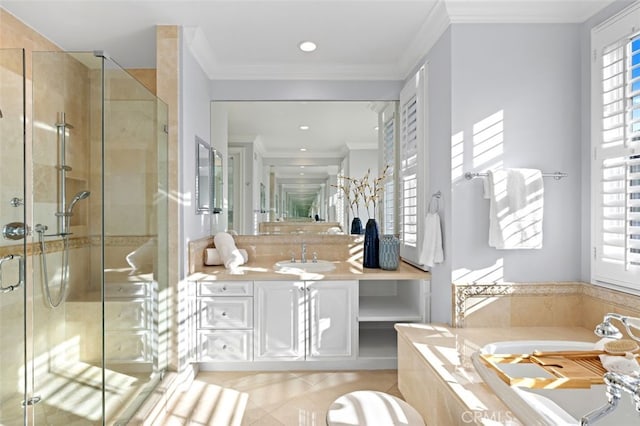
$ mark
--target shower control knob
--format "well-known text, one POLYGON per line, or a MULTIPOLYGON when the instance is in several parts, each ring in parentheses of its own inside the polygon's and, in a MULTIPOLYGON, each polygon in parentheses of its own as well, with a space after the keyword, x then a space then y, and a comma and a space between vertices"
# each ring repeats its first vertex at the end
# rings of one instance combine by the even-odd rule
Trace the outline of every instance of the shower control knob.
POLYGON ((16 197, 15 197, 10 200, 10 205, 13 207, 18 207, 24 205, 24 199, 16 197))
POLYGON ((31 233, 30 228, 22 222, 12 222, 5 225, 2 230, 2 234, 5 239, 16 240, 24 239, 28 235, 31 233))

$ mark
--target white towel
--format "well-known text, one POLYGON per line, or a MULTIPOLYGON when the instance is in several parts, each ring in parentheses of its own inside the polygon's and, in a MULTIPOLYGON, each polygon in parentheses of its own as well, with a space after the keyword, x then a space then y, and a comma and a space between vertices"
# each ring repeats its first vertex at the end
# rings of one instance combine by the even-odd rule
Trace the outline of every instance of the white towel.
POLYGON ((440 219, 438 212, 428 212, 425 218, 425 229, 420 261, 424 266, 432 267, 437 263, 442 263, 444 259, 443 258, 442 235, 440 219))
POLYGON ((490 200, 489 225, 489 245, 498 249, 542 249, 543 193, 543 184, 542 173, 536 169, 503 169, 488 172, 485 184, 485 198, 490 200))
POLYGON ((219 232, 214 237, 214 243, 219 253, 225 268, 230 269, 234 269, 244 264, 244 259, 242 255, 235 245, 233 237, 225 232, 219 232))
MULTIPOLYGON (((221 258, 220 253, 217 248, 207 248, 205 251, 204 264, 208 266, 214 266, 223 265, 224 263, 221 258)), ((248 252, 244 249, 238 249, 244 259, 244 263, 248 262, 248 252)))
POLYGON ((633 353, 628 353, 623 356, 605 355, 598 355, 604 368, 608 371, 627 375, 638 376, 640 373, 640 366, 633 353))

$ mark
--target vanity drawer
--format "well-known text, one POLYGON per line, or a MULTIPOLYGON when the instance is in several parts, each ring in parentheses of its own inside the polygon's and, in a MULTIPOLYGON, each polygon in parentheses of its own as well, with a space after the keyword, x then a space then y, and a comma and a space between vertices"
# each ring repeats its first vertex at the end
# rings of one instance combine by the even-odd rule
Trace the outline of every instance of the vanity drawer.
POLYGON ((150 291, 149 289, 150 283, 144 282, 128 282, 124 283, 105 283, 105 296, 107 299, 120 298, 129 298, 146 297, 150 296, 150 291))
POLYGON ((223 282, 200 281, 198 284, 197 296, 253 296, 253 281, 223 282))
POLYGON ((132 300, 109 300, 105 301, 105 319, 106 327, 110 330, 149 329, 149 320, 150 312, 148 299, 134 299, 132 300))
POLYGON ((110 362, 145 362, 150 361, 151 357, 150 344, 150 332, 110 332, 105 334, 105 358, 110 362))
POLYGON ((252 358, 252 330, 234 330, 230 331, 226 331, 198 332, 198 361, 250 361, 252 358))
POLYGON ((253 298, 249 297, 200 297, 197 302, 198 315, 199 321, 198 328, 203 329, 235 329, 252 328, 253 324, 253 298))

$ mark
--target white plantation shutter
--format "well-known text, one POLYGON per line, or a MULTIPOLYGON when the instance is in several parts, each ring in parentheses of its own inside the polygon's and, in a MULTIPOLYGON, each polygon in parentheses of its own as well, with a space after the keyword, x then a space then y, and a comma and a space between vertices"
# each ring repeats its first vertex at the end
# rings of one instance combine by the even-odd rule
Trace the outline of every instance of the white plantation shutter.
POLYGON ((400 237, 404 244, 415 248, 417 244, 417 176, 416 172, 417 154, 417 100, 415 95, 401 106, 402 110, 401 153, 400 163, 402 200, 401 207, 401 214, 402 220, 400 237))
POLYGON ((395 174, 396 130, 396 115, 392 114, 383 124, 383 140, 382 167, 388 166, 387 173, 387 179, 384 185, 383 200, 382 234, 396 234, 395 220, 396 214, 395 174))
POLYGON ((401 256, 406 260, 417 265, 421 265, 420 255, 425 214, 426 180, 427 149, 426 132, 426 70, 423 66, 403 89, 400 95, 400 133, 398 183, 399 181, 400 225, 401 256))
POLYGON ((628 20, 637 22, 640 18, 640 8, 636 7, 611 25, 604 28, 601 34, 594 32, 593 40, 595 61, 592 74, 595 81, 592 87, 593 128, 592 133, 593 156, 592 179, 593 231, 592 235, 593 247, 592 277, 594 281, 631 287, 640 288, 640 36, 624 23, 628 20), (629 34, 622 36, 620 32, 629 34))

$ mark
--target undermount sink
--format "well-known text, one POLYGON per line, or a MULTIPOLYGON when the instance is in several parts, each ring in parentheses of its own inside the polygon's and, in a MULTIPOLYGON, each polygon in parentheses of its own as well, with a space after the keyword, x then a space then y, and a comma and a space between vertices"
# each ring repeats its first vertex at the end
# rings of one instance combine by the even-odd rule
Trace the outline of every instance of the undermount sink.
POLYGON ((291 260, 283 260, 275 263, 275 269, 279 271, 289 270, 293 270, 293 269, 306 272, 326 272, 331 271, 335 269, 335 264, 329 261, 323 260, 317 260, 316 262, 310 261, 303 263, 299 261, 292 262, 291 260))

